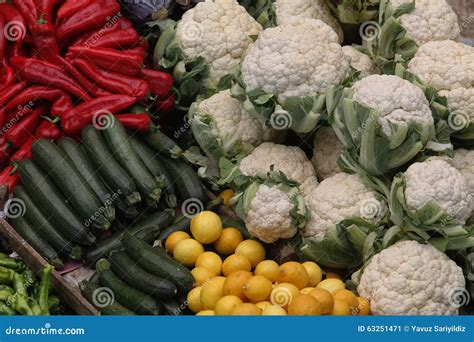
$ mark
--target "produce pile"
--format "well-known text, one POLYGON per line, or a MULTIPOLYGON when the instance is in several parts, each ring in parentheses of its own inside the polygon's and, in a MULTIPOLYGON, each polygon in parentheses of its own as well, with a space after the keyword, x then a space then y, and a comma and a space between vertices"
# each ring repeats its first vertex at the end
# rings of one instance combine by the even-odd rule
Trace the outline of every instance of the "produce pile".
POLYGON ((10 224, 52 267, 67 269, 73 260, 96 272, 78 285, 83 295, 103 315, 451 315, 472 313, 471 297, 474 292, 474 47, 459 42, 464 27, 446 0, 370 0, 350 1, 322 0, 228 0, 139 2, 107 0, 63 1, 14 1, 0 4, 0 27, 18 21, 26 29, 20 40, 0 35, 0 53, 3 59, 0 105, 3 145, 1 184, 8 184, 11 197, 3 211, 10 224), (16 200, 24 206, 21 215, 12 215, 9 209, 16 200))

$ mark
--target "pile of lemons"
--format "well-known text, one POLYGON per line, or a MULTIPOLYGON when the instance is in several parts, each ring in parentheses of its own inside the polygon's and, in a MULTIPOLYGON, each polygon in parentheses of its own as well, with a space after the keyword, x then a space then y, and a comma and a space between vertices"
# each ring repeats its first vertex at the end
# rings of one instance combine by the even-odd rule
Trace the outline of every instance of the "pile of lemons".
POLYGON ((191 268, 195 281, 195 287, 187 294, 187 306, 198 315, 366 315, 370 314, 370 306, 367 300, 346 289, 345 283, 335 273, 325 272, 315 263, 309 261, 301 263, 292 261, 280 265, 272 260, 265 260, 266 254, 264 246, 256 240, 245 240, 237 228, 223 228, 222 222, 218 215, 210 211, 204 211, 194 217, 191 222, 191 235, 185 232, 175 232, 166 240, 165 247, 177 261, 191 268))

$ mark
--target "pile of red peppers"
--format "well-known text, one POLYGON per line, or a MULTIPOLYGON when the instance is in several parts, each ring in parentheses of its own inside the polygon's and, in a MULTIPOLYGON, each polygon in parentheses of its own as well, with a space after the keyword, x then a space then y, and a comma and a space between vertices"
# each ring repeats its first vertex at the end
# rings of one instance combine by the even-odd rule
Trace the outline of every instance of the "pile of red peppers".
POLYGON ((173 79, 171 75, 157 70, 147 69, 147 42, 136 31, 130 21, 122 16, 120 4, 115 0, 13 0, 8 3, 0 3, 0 171, 0 184, 8 184, 10 192, 19 181, 15 166, 16 161, 31 157, 30 148, 36 138, 44 138, 56 141, 64 135, 78 137, 83 127, 92 123, 100 113, 111 113, 127 127, 134 130, 147 132, 153 124, 148 114, 123 113, 135 103, 152 104, 162 112, 168 112, 174 105, 174 97, 172 93, 173 79))

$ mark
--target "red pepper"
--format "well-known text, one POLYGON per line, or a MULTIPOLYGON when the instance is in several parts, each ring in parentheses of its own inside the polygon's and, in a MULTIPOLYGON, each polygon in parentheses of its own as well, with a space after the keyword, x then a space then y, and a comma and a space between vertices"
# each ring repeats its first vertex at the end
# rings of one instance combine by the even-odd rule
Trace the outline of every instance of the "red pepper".
POLYGON ((92 82, 85 76, 81 73, 67 60, 59 56, 58 55, 58 60, 69 74, 85 89, 92 95, 95 97, 105 96, 113 94, 101 88, 96 84, 92 82))
POLYGON ((167 113, 173 109, 175 102, 175 96, 174 94, 163 100, 159 99, 155 101, 154 105, 157 110, 162 113, 167 113))
POLYGON ((73 15, 80 10, 91 3, 92 0, 72 0, 68 1, 64 1, 66 2, 58 9, 57 14, 57 19, 61 19, 69 17, 73 15))
POLYGON ((7 140, 5 136, 6 131, 6 127, 3 127, 0 133, 0 163, 2 163, 8 160, 12 151, 11 145, 7 143, 7 140))
POLYGON ((42 84, 43 85, 56 87, 84 100, 88 100, 92 98, 80 87, 59 67, 53 64, 44 61, 36 60, 32 58, 15 57, 10 60, 12 65, 17 71, 21 79, 34 83, 42 84))
POLYGON ((15 109, 19 106, 30 104, 31 107, 36 101, 45 100, 52 103, 51 110, 51 114, 55 116, 59 116, 63 114, 69 110, 73 107, 72 101, 69 95, 65 92, 61 90, 53 88, 42 86, 30 86, 14 97, 5 107, 6 110, 10 110, 15 109))
POLYGON ((33 134, 38 125, 40 120, 40 116, 46 114, 46 107, 40 107, 35 109, 32 113, 22 120, 16 123, 9 129, 5 132, 5 136, 8 142, 13 146, 18 148, 24 144, 33 134))
POLYGON ((0 67, 0 89, 8 88, 9 87, 16 83, 16 81, 15 72, 13 68, 6 66, 4 67, 0 67))
POLYGON ((76 67, 89 78, 103 88, 117 94, 123 94, 139 98, 140 99, 145 98, 148 94, 150 89, 148 83, 140 79, 136 78, 113 72, 111 72, 100 69, 93 64, 83 59, 76 59, 71 62, 76 67))
POLYGON ((22 44, 26 34, 26 22, 24 18, 21 14, 13 5, 6 3, 0 3, 0 12, 5 19, 6 27, 7 40, 11 42, 14 42, 20 45, 22 44))
POLYGON ((36 22, 38 18, 38 11, 37 6, 34 2, 33 0, 12 0, 12 3, 15 7, 22 15, 26 20, 28 22, 29 26, 34 27, 36 22))
POLYGON ((151 94, 154 96, 163 97, 167 97, 170 93, 172 89, 173 85, 173 76, 167 73, 160 71, 148 69, 141 69, 141 78, 148 82, 150 86, 151 94))
POLYGON ((137 98, 123 95, 111 95, 105 97, 97 98, 81 104, 67 112, 61 119, 61 122, 64 132, 68 135, 74 136, 79 134, 84 126, 92 123, 94 116, 95 116, 101 113, 108 113, 115 114, 133 105, 137 100, 137 98))
POLYGON ((0 92, 0 108, 4 107, 9 101, 23 90, 26 86, 26 82, 21 82, 5 89, 0 92))
POLYGON ((59 48, 56 39, 55 27, 52 18, 52 12, 55 5, 57 4, 58 0, 41 0, 39 2, 38 17, 34 27, 31 29, 34 36, 34 44, 42 59, 52 62, 57 62, 57 57, 59 54, 59 48))
POLYGON ((92 34, 88 37, 83 38, 80 45, 87 47, 105 48, 120 49, 126 49, 135 46, 140 37, 134 28, 128 28, 130 29, 110 31, 105 33, 101 35, 97 33, 92 34))
POLYGON ((149 132, 152 126, 151 117, 147 114, 119 114, 115 116, 125 127, 137 132, 145 133, 149 132))
POLYGON ((120 11, 120 6, 116 0, 94 0, 87 6, 78 11, 62 23, 57 28, 57 39, 62 42, 66 42, 87 31, 93 30, 103 26, 108 21, 120 11))
POLYGON ((102 68, 124 74, 134 76, 139 73, 143 62, 144 52, 141 48, 128 50, 117 50, 109 48, 79 46, 75 46, 70 48, 66 56, 68 59, 82 58, 92 62, 93 63, 102 68))
POLYGON ((11 156, 10 161, 13 163, 26 159, 30 159, 32 157, 31 148, 32 145, 36 138, 35 136, 32 136, 27 139, 27 141, 11 156))
POLYGON ((59 127, 48 119, 43 119, 40 123, 35 132, 35 137, 37 138, 41 138, 55 141, 56 142, 60 139, 62 138, 63 134, 59 127))
POLYGON ((28 55, 28 50, 27 46, 24 45, 26 44, 19 44, 18 42, 15 44, 8 43, 7 46, 6 55, 6 59, 10 60, 15 57, 19 56, 24 57, 28 55))
POLYGON ((3 59, 5 55, 6 47, 7 39, 6 41, 5 28, 6 20, 1 11, 0 13, 0 56, 0 60, 4 60, 3 59))
POLYGON ((8 191, 11 192, 19 182, 20 181, 18 172, 15 172, 16 165, 8 165, 0 174, 0 184, 9 186, 8 187, 8 191))

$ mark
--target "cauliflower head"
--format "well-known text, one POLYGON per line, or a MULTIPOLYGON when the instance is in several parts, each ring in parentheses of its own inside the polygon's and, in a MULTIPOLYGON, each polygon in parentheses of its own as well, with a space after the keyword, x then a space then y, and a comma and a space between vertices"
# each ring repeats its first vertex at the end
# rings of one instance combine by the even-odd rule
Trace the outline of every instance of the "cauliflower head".
POLYGON ((303 235, 313 241, 321 241, 324 237, 329 229, 346 219, 355 218, 361 218, 371 223, 376 224, 380 223, 386 215, 387 211, 387 206, 385 202, 379 198, 376 192, 368 188, 362 181, 359 176, 354 174, 339 173, 322 181, 311 193, 304 196, 305 202, 311 214, 311 218, 304 230, 303 235))
POLYGON ((331 127, 321 127, 316 132, 314 139, 314 152, 312 161, 319 179, 322 180, 333 176, 341 172, 337 162, 339 157, 344 150, 344 146, 339 139, 331 127))
POLYGON ((217 83, 221 77, 232 72, 237 69, 246 50, 252 43, 251 36, 260 34, 262 27, 247 12, 244 7, 240 6, 236 0, 209 0, 199 3, 193 8, 184 13, 176 28, 176 33, 184 53, 188 58, 194 59, 202 56, 209 65, 211 82, 217 83))
POLYGON ((283 132, 275 130, 266 126, 264 122, 252 116, 246 111, 241 103, 232 97, 229 90, 224 90, 194 105, 190 112, 190 120, 195 138, 208 156, 218 159, 223 156, 232 157, 237 154, 243 152, 249 152, 264 141, 276 141, 283 136, 283 132))
POLYGON ((408 81, 397 76, 389 75, 371 75, 356 82, 353 86, 353 99, 357 102, 370 108, 377 110, 380 115, 378 119, 383 130, 387 135, 391 135, 391 130, 390 123, 401 125, 401 124, 418 123, 431 126, 434 134, 434 119, 430 110, 429 103, 421 89, 408 81))
POLYGON ((340 84, 346 77, 350 71, 349 64, 343 55, 342 48, 339 44, 337 35, 332 28, 320 20, 312 19, 290 18, 288 22, 282 25, 264 30, 253 45, 251 46, 243 59, 241 69, 242 79, 248 89, 252 90, 261 89, 266 93, 276 95, 279 102, 283 104, 286 98, 312 96, 326 91, 328 87, 340 84))
POLYGON ((272 165, 276 171, 282 171, 290 180, 298 182, 301 186, 301 191, 305 193, 313 190, 318 184, 314 167, 302 149, 298 147, 282 145, 269 142, 264 142, 256 148, 247 156, 241 160, 239 169, 245 176, 254 176, 260 173, 267 173, 270 169, 272 165))
MULTIPOLYGON (((455 40, 459 39, 460 29, 458 22, 458 17, 446 0, 415 0, 415 9, 411 13, 403 14, 399 19, 402 25, 414 41, 419 45, 425 44, 430 41, 451 40, 455 40)), ((412 2, 412 0, 391 0, 390 2, 394 9, 402 5, 407 4, 412 2)))
POLYGON ((297 227, 293 224, 291 215, 290 213, 294 206, 291 200, 286 193, 282 191, 276 186, 269 186, 262 184, 250 204, 245 220, 246 226, 250 234, 264 242, 268 243, 272 243, 280 239, 285 239, 292 238, 297 232, 297 227))
POLYGON ((379 72, 378 68, 370 56, 366 54, 359 51, 351 46, 343 46, 342 48, 345 57, 349 63, 355 70, 360 71, 363 75, 367 75, 378 74, 379 72))
POLYGON ((458 266, 444 254, 431 245, 426 245, 413 241, 401 241, 375 255, 364 268, 357 290, 359 294, 370 301, 372 313, 376 315, 458 315, 458 310, 454 297, 458 291, 463 291, 465 287, 465 281, 462 269, 458 266))
POLYGON ((286 23, 293 17, 316 19, 318 19, 328 24, 337 34, 341 43, 344 37, 341 25, 337 19, 332 14, 329 7, 324 0, 275 0, 274 5, 277 25, 281 25, 286 23))
POLYGON ((426 83, 438 91, 441 96, 445 96, 448 100, 448 108, 454 112, 458 112, 461 116, 460 121, 455 121, 448 123, 455 129, 462 129, 470 123, 474 123, 474 47, 449 40, 426 43, 420 47, 408 66, 408 70, 417 76, 426 83))
POLYGON ((466 178, 469 186, 469 195, 471 199, 472 208, 471 213, 472 218, 474 215, 474 197, 473 199, 474 193, 474 150, 457 149, 451 163, 456 169, 460 171, 462 175, 466 178))
POLYGON ((405 184, 405 199, 408 210, 413 213, 430 203, 436 204, 448 214, 453 217, 464 223, 470 215, 472 206, 472 197, 466 178, 456 169, 446 161, 441 159, 430 159, 424 162, 412 164, 404 174, 405 184))

